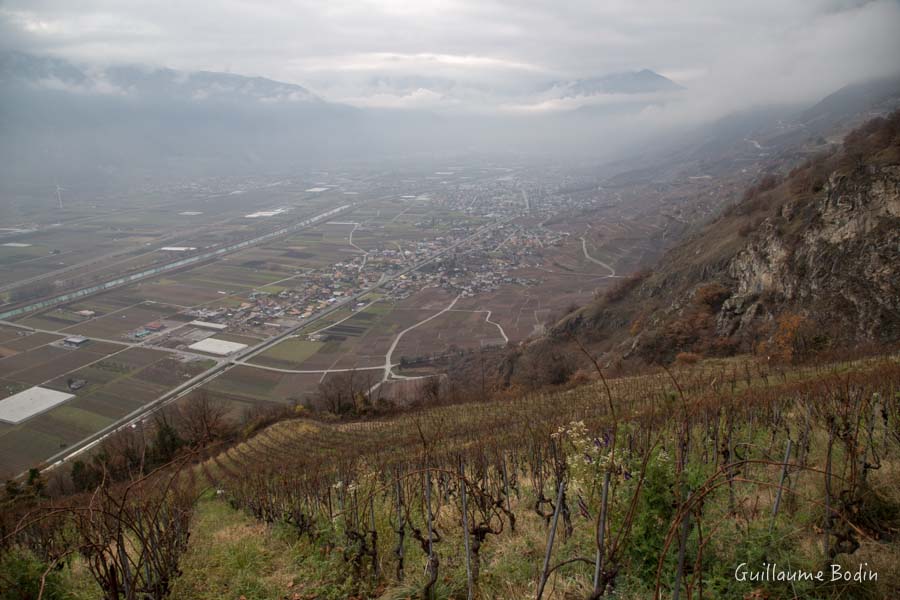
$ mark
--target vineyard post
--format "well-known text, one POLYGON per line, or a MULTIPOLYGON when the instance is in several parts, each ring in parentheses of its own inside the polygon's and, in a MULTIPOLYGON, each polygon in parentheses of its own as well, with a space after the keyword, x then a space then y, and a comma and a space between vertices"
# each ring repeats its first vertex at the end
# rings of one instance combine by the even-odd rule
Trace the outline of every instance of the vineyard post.
POLYGON ((521 499, 520 491, 519 478, 519 473, 521 468, 519 462, 519 457, 518 453, 514 451, 512 457, 512 463, 513 471, 512 475, 513 479, 513 488, 516 493, 517 500, 521 499))
POLYGON ((871 401, 869 414, 867 418, 866 429, 867 438, 865 446, 861 453, 859 470, 860 470, 861 485, 865 485, 867 478, 868 471, 870 467, 867 461, 870 451, 876 464, 879 462, 874 440, 874 430, 878 405, 878 395, 874 394, 871 401))
POLYGON ((792 448, 792 440, 788 437, 781 474, 772 513, 772 517, 770 522, 769 533, 772 533, 780 506, 783 489, 787 475, 789 462, 792 448))
POLYGON ((536 600, 541 600, 548 577, 549 564, 551 559, 553 546, 563 499, 565 484, 565 480, 560 478, 556 505, 554 510, 551 527, 548 538, 548 542, 540 578, 539 586, 537 591, 536 600))
POLYGON ((803 430, 798 441, 798 448, 797 452, 798 456, 798 461, 801 467, 805 467, 807 463, 807 458, 809 453, 810 441, 811 419, 811 410, 808 402, 803 402, 804 418, 804 425, 803 430))
POLYGON ((462 521, 465 559, 467 579, 467 600, 473 600, 473 581, 471 563, 471 555, 469 545, 469 532, 467 510, 467 493, 465 479, 465 470, 463 462, 461 458, 459 464, 460 486, 460 490, 462 506, 462 521))
POLYGON ((377 553, 377 532, 374 501, 375 491, 373 490, 369 498, 370 520, 372 547, 372 555, 374 579, 377 581, 379 574, 379 563, 377 553))
POLYGON ((600 520, 597 532, 597 550, 593 583, 594 591, 593 597, 598 597, 601 595, 600 584, 605 548, 605 529, 607 516, 608 500, 608 493, 611 475, 609 468, 604 474, 601 496, 601 507, 600 520))
POLYGON ((729 512, 736 515, 736 501, 734 485, 734 471, 730 464, 734 462, 733 434, 734 424, 734 416, 733 412, 734 408, 730 407, 726 412, 727 428, 726 440, 725 441, 727 456, 725 459, 726 464, 723 465, 728 480, 729 494, 728 502, 729 504, 729 512))
POLYGON ((717 407, 715 423, 713 434, 714 464, 713 471, 718 470, 719 466, 719 439, 721 420, 721 408, 717 407))
MULTIPOLYGON (((502 471, 504 490, 505 499, 507 508, 507 511, 511 513, 511 504, 510 495, 509 484, 506 460, 506 455, 501 456, 502 471)), ((511 524, 511 530, 514 531, 515 529, 515 524, 514 520, 511 524)))
MULTIPOLYGON (((704 418, 705 424, 704 428, 706 435, 706 439, 703 440, 703 455, 702 459, 705 465, 709 463, 709 457, 708 442, 711 441, 714 443, 714 436, 710 435, 710 418, 709 411, 707 408, 704 412, 704 418)), ((716 446, 713 445, 713 453, 715 453, 716 446)))
POLYGON ((362 528, 360 522, 360 518, 358 496, 355 486, 352 491, 352 495, 350 500, 352 504, 352 523, 351 527, 354 532, 359 532, 362 528))
POLYGON ((825 520, 823 530, 823 551, 826 562, 829 558, 830 554, 830 541, 832 516, 831 509, 831 482, 832 460, 832 453, 834 437, 834 430, 833 426, 829 426, 829 434, 827 448, 825 474, 825 520))
POLYGON ((396 494, 398 527, 396 531, 398 537, 395 552, 398 561, 396 571, 398 581, 402 581, 404 569, 404 552, 405 522, 403 512, 403 506, 402 491, 400 477, 400 471, 398 467, 395 486, 396 488, 396 494))
MULTIPOLYGON (((688 537, 690 526, 690 512, 688 509, 685 513, 681 523, 682 527, 679 546, 677 569, 675 575, 675 579, 673 587, 673 600, 679 600, 681 589, 681 581, 684 568, 685 556, 688 537)), ((685 498, 690 498, 691 492, 689 488, 684 495, 685 498)))
POLYGON ((435 565, 433 530, 431 504, 431 478, 430 471, 426 468, 424 475, 424 479, 426 510, 426 517, 428 541, 428 556, 427 567, 430 577, 429 582, 426 588, 428 598, 434 598, 434 592, 433 586, 437 576, 435 565))

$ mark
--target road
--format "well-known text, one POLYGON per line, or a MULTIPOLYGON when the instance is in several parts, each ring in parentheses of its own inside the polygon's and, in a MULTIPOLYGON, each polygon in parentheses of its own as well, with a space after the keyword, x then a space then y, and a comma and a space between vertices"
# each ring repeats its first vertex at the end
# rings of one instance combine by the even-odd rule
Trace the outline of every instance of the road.
MULTIPOLYGON (((369 367, 360 367, 331 369, 309 370, 303 370, 285 369, 266 366, 258 364, 242 362, 238 362, 237 364, 258 369, 289 374, 324 374, 362 371, 377 370, 383 370, 384 366, 381 365, 369 367)), ((396 363, 391 366, 396 367, 401 363, 396 363)))
POLYGON ((588 252, 586 244, 586 239, 583 237, 581 237, 582 247, 585 258, 590 261, 601 266, 602 266, 610 271, 609 277, 616 277, 615 269, 606 263, 592 257, 588 252))
POLYGON ((353 228, 350 232, 349 237, 349 245, 357 250, 363 254, 363 262, 360 266, 359 270, 360 274, 364 269, 367 263, 369 252, 364 250, 353 242, 353 233, 362 225, 359 223, 354 223, 353 228))
POLYGON ((486 313, 485 322, 495 325, 498 329, 505 343, 509 343, 509 339, 503 328, 500 324, 496 322, 491 320, 492 312, 491 310, 470 310, 454 309, 453 312, 462 312, 484 314, 486 313))

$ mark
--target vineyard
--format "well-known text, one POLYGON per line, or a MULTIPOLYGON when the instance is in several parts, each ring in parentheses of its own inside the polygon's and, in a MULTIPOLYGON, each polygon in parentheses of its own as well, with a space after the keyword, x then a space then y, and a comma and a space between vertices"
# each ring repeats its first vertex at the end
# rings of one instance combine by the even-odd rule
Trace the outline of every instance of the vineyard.
POLYGON ((62 501, 35 500, 3 515, 3 582, 39 588, 21 597, 69 597, 63 583, 78 580, 98 598, 239 597, 241 589, 205 590, 203 574, 194 572, 210 548, 193 546, 194 507, 254 521, 282 542, 297 577, 275 595, 250 597, 335 598, 887 598, 900 593, 900 499, 896 487, 900 453, 900 363, 893 356, 840 363, 779 369, 748 360, 709 362, 607 381, 598 364, 596 381, 568 391, 430 408, 361 423, 293 419, 276 423, 244 442, 200 460, 195 454, 126 484, 102 483, 95 493, 62 501), (18 584, 10 574, 16 563, 21 566, 18 584), (812 573, 789 580, 786 573, 812 573))

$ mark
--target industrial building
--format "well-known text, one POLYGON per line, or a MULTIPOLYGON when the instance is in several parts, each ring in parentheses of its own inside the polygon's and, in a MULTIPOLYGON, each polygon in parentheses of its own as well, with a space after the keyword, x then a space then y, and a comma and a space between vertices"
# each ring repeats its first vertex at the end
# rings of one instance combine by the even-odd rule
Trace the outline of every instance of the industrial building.
POLYGON ((82 347, 87 344, 91 340, 83 336, 71 336, 64 339, 62 343, 65 347, 70 348, 78 348, 82 347))

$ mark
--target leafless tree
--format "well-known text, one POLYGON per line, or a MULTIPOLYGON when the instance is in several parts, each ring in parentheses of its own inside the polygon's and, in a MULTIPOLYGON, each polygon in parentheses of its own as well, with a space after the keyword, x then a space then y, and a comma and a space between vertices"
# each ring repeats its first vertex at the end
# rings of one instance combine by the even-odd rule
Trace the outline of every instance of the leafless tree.
POLYGON ((203 446, 227 436, 230 427, 227 418, 227 407, 221 402, 211 398, 206 391, 202 391, 191 397, 178 407, 178 427, 189 444, 193 446, 203 446))

